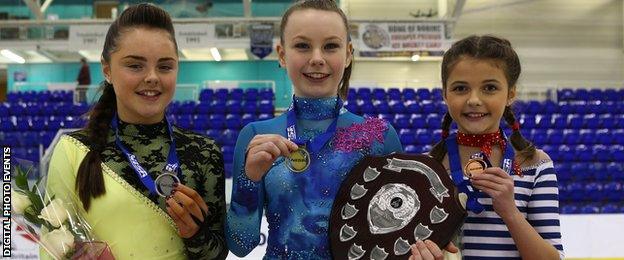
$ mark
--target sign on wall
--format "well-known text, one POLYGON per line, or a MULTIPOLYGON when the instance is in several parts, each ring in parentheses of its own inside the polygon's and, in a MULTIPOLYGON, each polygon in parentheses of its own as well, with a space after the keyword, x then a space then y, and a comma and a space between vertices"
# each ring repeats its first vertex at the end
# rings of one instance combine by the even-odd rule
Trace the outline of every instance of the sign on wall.
POLYGON ((445 23, 440 22, 420 22, 416 23, 359 23, 359 30, 360 41, 359 52, 417 52, 421 51, 436 52, 442 52, 448 48, 447 44, 445 23))
POLYGON ((206 48, 213 47, 215 38, 215 25, 206 23, 204 24, 179 24, 175 25, 176 37, 177 42, 180 49, 187 48, 206 48))
POLYGON ((68 46, 69 50, 101 50, 104 45, 105 38, 109 27, 109 25, 70 25, 68 46))

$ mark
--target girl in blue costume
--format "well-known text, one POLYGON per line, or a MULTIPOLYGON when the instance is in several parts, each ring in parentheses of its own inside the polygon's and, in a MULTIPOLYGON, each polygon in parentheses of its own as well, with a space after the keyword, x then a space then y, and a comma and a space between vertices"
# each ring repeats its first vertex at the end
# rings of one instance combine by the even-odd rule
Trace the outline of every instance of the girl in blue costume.
POLYGON ((366 155, 383 155, 402 150, 396 131, 387 122, 376 118, 365 119, 346 110, 341 103, 346 96, 352 65, 352 46, 347 33, 347 18, 332 0, 318 1, 300 1, 288 9, 282 18, 280 43, 277 47, 280 65, 285 68, 294 86, 294 100, 289 110, 280 116, 270 120, 252 123, 244 127, 237 140, 233 168, 233 186, 231 203, 227 218, 226 237, 230 250, 239 257, 245 256, 259 244, 261 219, 265 209, 269 227, 268 243, 265 259, 331 259, 328 232, 328 223, 333 201, 342 181, 353 167, 366 155), (300 157, 303 149, 309 152, 309 165, 305 159, 295 164, 289 158, 300 157))

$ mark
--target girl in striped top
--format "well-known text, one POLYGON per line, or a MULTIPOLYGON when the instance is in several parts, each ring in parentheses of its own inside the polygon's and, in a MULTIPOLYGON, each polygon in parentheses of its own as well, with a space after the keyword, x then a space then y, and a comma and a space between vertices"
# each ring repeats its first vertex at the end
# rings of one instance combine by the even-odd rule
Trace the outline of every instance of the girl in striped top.
MULTIPOLYGON (((460 191, 466 195, 467 217, 457 240, 463 259, 562 259, 564 255, 561 241, 558 204, 558 187, 553 163, 547 154, 537 148, 520 134, 519 125, 510 107, 516 93, 516 85, 521 69, 519 58, 507 40, 491 36, 471 36, 457 42, 445 53, 442 64, 442 78, 444 99, 449 109, 442 122, 443 138, 429 153, 446 167, 460 191), (483 170, 470 169, 464 166, 480 158, 492 166, 483 170), (513 132, 508 140, 500 126, 501 118, 511 127, 513 132), (453 121, 457 124, 458 133, 449 135, 449 130, 453 121)), ((439 248, 431 243, 417 242, 413 247, 412 259, 443 259, 439 248)))

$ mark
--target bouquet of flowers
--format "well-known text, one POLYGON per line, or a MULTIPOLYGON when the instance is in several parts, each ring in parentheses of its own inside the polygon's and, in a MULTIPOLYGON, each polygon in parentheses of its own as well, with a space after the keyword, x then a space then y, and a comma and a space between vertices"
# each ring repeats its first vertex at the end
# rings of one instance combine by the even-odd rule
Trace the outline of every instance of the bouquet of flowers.
POLYGON ((46 196, 40 186, 43 178, 38 178, 34 184, 30 186, 27 178, 29 171, 25 171, 20 167, 15 167, 15 181, 11 195, 13 211, 12 221, 28 233, 48 254, 56 259, 114 259, 107 244, 99 241, 92 235, 91 228, 81 215, 76 201, 69 201, 53 196, 46 196))

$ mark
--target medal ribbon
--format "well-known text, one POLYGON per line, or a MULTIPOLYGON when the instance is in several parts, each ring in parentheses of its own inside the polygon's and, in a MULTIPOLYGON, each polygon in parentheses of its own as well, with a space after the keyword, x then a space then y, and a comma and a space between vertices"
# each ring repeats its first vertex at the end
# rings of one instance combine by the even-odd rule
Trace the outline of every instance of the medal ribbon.
MULTIPOLYGON (((449 163, 451 170, 451 174, 453 181, 460 191, 467 194, 468 198, 466 205, 467 209, 477 214, 481 213, 485 209, 478 201, 478 191, 472 187, 468 179, 464 179, 463 170, 461 163, 457 141, 455 133, 446 139, 446 145, 448 153, 449 163), (467 186, 471 186, 470 190, 467 186)), ((507 144, 505 148, 504 156, 501 165, 502 169, 509 174, 511 175, 514 155, 514 151, 511 145, 507 144)), ((504 133, 501 133, 505 139, 504 133)))
MULTIPOLYGON (((135 155, 129 152, 129 151, 122 143, 119 137, 118 130, 118 117, 116 113, 112 120, 111 125, 115 132, 116 144, 120 149, 130 163, 130 165, 138 176, 145 187, 149 190, 151 195, 156 195, 156 189, 154 181, 149 175, 147 171, 141 166, 137 160, 135 155)), ((166 117, 165 118, 168 129, 171 142, 170 146, 166 165, 164 171, 167 172, 175 173, 179 176, 179 162, 175 148, 176 146, 175 141, 173 137, 173 132, 172 127, 166 117)))
POLYGON ((290 108, 287 112, 287 138, 292 141, 299 145, 304 145, 309 148, 311 155, 320 151, 320 150, 334 134, 336 130, 338 117, 343 104, 341 99, 338 96, 335 111, 335 117, 333 121, 326 130, 325 132, 310 140, 302 140, 297 138, 296 129, 296 100, 293 96, 293 102, 290 108))

